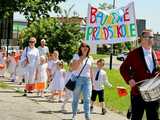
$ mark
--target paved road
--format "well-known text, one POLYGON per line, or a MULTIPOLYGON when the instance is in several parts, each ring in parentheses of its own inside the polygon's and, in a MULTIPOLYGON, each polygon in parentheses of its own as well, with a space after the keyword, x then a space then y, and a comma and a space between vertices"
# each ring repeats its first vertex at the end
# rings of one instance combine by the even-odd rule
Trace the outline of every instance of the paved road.
MULTIPOLYGON (((60 112, 62 103, 52 102, 48 102, 48 100, 46 98, 36 97, 35 94, 32 94, 27 97, 23 97, 21 93, 18 93, 14 91, 16 90, 7 89, 9 90, 0 89, 0 120, 70 120, 72 116, 71 111, 71 103, 68 103, 67 106, 67 110, 69 110, 65 113, 60 112)), ((124 116, 108 111, 106 115, 101 115, 101 109, 98 107, 96 107, 92 115, 92 120, 126 120, 126 118, 124 116)), ((83 106, 80 103, 79 108, 80 111, 78 115, 78 120, 84 120, 83 106)))

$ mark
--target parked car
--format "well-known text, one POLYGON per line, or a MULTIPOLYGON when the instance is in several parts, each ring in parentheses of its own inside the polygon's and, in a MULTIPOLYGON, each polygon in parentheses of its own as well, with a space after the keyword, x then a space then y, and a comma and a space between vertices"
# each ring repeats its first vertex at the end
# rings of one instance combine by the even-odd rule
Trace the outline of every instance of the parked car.
POLYGON ((122 53, 117 56, 117 60, 123 61, 127 58, 128 52, 124 52, 122 53))

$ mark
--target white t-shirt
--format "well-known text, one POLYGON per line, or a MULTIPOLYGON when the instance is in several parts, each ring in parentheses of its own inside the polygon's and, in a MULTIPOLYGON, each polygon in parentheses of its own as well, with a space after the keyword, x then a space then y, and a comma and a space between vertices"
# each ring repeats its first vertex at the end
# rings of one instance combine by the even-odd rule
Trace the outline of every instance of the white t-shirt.
POLYGON ((105 85, 109 86, 107 87, 111 87, 113 86, 109 83, 108 78, 108 76, 107 76, 105 71, 102 69, 100 71, 99 70, 100 69, 95 68, 97 69, 93 70, 93 78, 94 90, 98 90, 96 91, 101 90, 103 90, 105 85), (99 72, 98 80, 95 80, 98 70, 99 72))
POLYGON ((44 46, 43 49, 40 45, 38 48, 40 56, 43 56, 41 55, 46 56, 47 56, 47 55, 49 52, 49 50, 47 46, 44 46))
POLYGON ((154 68, 154 64, 152 54, 152 49, 146 50, 148 49, 143 48, 144 55, 145 61, 147 65, 147 66, 149 69, 151 73, 152 73, 152 72, 154 68))
MULTIPOLYGON (((89 57, 87 62, 86 65, 85 64, 85 63, 87 59, 86 57, 83 61, 83 65, 82 63, 79 70, 77 70, 73 71, 73 74, 77 76, 78 76, 80 72, 84 65, 86 66, 84 68, 80 75, 80 76, 85 77, 90 77, 88 78, 92 77, 90 75, 90 70, 93 62, 93 58, 91 57, 89 57)), ((80 58, 78 54, 75 54, 73 57, 72 61, 75 60, 79 60, 80 58)))
POLYGON ((2 52, 0 52, 0 64, 2 64, 4 63, 3 60, 4 62, 2 52))
POLYGON ((53 74, 57 69, 57 62, 60 60, 49 60, 48 63, 48 69, 51 70, 51 74, 53 74))

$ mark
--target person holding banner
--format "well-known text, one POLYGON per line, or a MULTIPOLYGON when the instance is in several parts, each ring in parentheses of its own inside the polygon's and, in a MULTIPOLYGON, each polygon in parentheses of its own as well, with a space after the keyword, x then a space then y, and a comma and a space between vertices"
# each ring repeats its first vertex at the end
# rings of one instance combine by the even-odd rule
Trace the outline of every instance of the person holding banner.
POLYGON ((73 115, 72 120, 76 120, 77 110, 79 99, 82 91, 83 95, 82 93, 83 97, 84 109, 85 116, 85 120, 90 120, 90 102, 92 87, 92 81, 91 83, 92 77, 92 65, 93 61, 91 57, 89 57, 90 50, 90 46, 83 42, 82 42, 80 46, 77 54, 75 54, 72 60, 71 65, 71 69, 73 70, 74 78, 77 78, 76 81, 76 87, 74 91, 73 92, 73 96, 72 107, 73 115), (78 78, 77 77, 78 75, 78 78))
POLYGON ((155 101, 145 102, 140 93, 140 90, 138 89, 140 81, 142 82, 142 80, 150 80, 157 75, 158 69, 157 70, 158 62, 157 60, 159 56, 156 56, 155 52, 152 48, 153 43, 153 38, 154 38, 152 30, 144 30, 142 33, 140 38, 141 42, 141 46, 130 52, 125 60, 120 67, 120 72, 127 84, 129 84, 131 88, 131 101, 132 111, 131 120, 142 120, 144 109, 146 112, 147 120, 159 120, 158 112, 159 106, 159 102, 157 101, 155 101))

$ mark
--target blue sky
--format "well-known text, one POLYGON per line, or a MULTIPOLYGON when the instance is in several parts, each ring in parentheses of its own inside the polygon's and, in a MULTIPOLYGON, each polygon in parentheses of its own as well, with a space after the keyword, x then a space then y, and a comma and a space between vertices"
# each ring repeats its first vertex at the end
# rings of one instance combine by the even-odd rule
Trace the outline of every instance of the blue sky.
MULTIPOLYGON (((147 28, 153 29, 154 32, 160 32, 160 14, 159 16, 160 8, 160 0, 116 0, 116 7, 120 7, 125 5, 132 1, 136 2, 135 3, 136 18, 139 19, 146 19, 147 21, 147 28)), ((87 15, 88 3, 92 4, 96 6, 98 6, 100 2, 101 3, 105 2, 113 4, 113 0, 66 0, 66 2, 60 5, 63 9, 67 9, 71 7, 73 4, 75 5, 71 12, 72 14, 74 10, 75 11, 81 16, 84 17, 88 16, 87 15)), ((25 18, 22 15, 16 14, 15 14, 15 19, 22 20, 25 18)), ((50 14, 53 16, 55 16, 55 14, 53 13, 50 14)))

